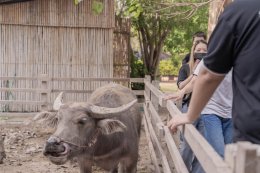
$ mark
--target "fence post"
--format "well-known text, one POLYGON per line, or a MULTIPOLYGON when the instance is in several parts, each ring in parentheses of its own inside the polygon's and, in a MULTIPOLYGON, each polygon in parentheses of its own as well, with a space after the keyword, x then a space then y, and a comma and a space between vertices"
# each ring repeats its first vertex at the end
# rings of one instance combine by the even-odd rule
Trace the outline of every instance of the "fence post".
POLYGON ((228 144, 227 146, 226 144, 225 151, 225 161, 229 166, 231 169, 232 173, 235 173, 236 161, 237 145, 238 144, 228 144))
MULTIPOLYGON (((157 97, 152 93, 151 94, 151 101, 155 108, 158 113, 159 110, 159 102, 157 97)), ((152 83, 153 87, 154 85, 159 91, 159 81, 153 80, 152 83)))
POLYGON ((257 147, 254 145, 248 142, 238 142, 237 145, 237 153, 235 167, 235 173, 257 173, 257 147))
MULTIPOLYGON (((145 97, 149 97, 148 98, 144 98, 147 99, 151 100, 151 92, 149 88, 147 87, 145 87, 145 89, 144 93, 145 97)), ((151 76, 147 75, 146 74, 144 81, 144 83, 149 82, 147 83, 151 83, 151 76)))
POLYGON ((49 82, 47 74, 41 74, 40 77, 41 85, 40 83, 41 87, 42 91, 41 90, 40 98, 43 103, 42 102, 40 110, 42 111, 46 111, 49 110, 48 105, 49 95, 48 84, 48 80, 49 82))

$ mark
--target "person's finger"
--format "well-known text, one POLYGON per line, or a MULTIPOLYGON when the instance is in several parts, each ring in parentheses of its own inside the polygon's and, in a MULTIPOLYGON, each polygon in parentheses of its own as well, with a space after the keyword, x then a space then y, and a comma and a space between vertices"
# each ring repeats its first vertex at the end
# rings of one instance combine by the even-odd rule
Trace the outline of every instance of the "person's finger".
POLYGON ((166 100, 168 100, 175 99, 179 97, 180 96, 174 95, 176 96, 172 96, 166 100))
POLYGON ((170 97, 165 99, 163 100, 170 100, 174 98, 170 97))
POLYGON ((178 129, 176 128, 178 127, 174 127, 172 131, 173 131, 174 134, 176 134, 178 129))
POLYGON ((167 126, 170 128, 174 121, 174 118, 172 118, 168 123, 167 121, 167 126))
POLYGON ((175 134, 177 131, 177 126, 173 125, 171 126, 170 127, 170 131, 175 134))
POLYGON ((169 100, 170 98, 170 96, 166 96, 162 98, 164 99, 162 100, 169 100))
POLYGON ((179 96, 179 97, 174 98, 174 101, 178 101, 182 99, 183 98, 179 96))
POLYGON ((178 101, 183 99, 183 95, 181 94, 179 95, 177 95, 179 96, 175 98, 175 101, 178 101))

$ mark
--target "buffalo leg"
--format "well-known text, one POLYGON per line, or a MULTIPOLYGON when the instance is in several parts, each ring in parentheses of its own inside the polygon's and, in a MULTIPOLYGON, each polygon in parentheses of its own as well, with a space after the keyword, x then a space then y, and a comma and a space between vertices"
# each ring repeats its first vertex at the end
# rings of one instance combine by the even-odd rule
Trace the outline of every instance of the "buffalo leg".
POLYGON ((110 171, 105 171, 105 173, 118 173, 117 169, 110 171))
POLYGON ((114 170, 109 171, 105 171, 105 173, 118 173, 118 169, 116 168, 112 169, 114 170))
POLYGON ((136 173, 137 171, 136 166, 132 165, 134 166, 126 167, 125 165, 121 165, 120 164, 118 173, 136 173))
POLYGON ((119 164, 119 166, 118 173, 136 173, 137 171, 137 160, 135 161, 128 161, 130 160, 122 162, 119 164))
POLYGON ((87 159, 82 158, 78 158, 78 162, 80 169, 80 173, 92 173, 92 163, 88 161, 87 160, 87 159))
POLYGON ((4 140, 1 134, 0 135, 0 164, 4 163, 3 162, 3 159, 6 157, 4 149, 4 140))

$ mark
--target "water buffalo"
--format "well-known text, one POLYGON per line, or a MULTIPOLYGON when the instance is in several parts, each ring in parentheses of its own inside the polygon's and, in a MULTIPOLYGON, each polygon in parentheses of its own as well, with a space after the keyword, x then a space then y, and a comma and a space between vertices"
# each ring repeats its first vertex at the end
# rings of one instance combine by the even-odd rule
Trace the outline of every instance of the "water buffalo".
POLYGON ((54 103, 54 109, 58 109, 58 113, 43 112, 35 116, 35 120, 44 119, 51 125, 57 125, 56 131, 47 141, 44 148, 44 155, 48 157, 54 164, 63 164, 68 160, 76 157, 79 164, 81 173, 91 173, 93 164, 109 172, 130 173, 136 172, 136 169, 138 157, 138 147, 141 123, 141 115, 136 103, 137 99, 133 92, 127 88, 117 84, 109 84, 99 88, 92 93, 88 102, 82 103, 77 103, 63 104, 61 100, 62 94, 59 95, 54 103))

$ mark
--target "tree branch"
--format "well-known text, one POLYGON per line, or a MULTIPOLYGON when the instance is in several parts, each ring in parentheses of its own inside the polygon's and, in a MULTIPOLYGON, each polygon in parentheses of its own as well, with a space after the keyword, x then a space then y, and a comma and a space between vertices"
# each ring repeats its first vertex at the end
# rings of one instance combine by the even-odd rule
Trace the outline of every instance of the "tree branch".
POLYGON ((168 16, 168 18, 171 18, 180 15, 186 14, 188 15, 182 18, 183 19, 187 19, 191 17, 197 10, 199 8, 210 3, 211 2, 215 0, 208 0, 204 2, 193 3, 189 2, 183 2, 179 3, 175 2, 171 3, 160 3, 153 1, 151 2, 155 4, 154 6, 159 8, 160 9, 156 9, 152 10, 149 8, 149 9, 146 7, 142 7, 145 9, 143 10, 148 10, 147 13, 150 11, 151 15, 156 15, 154 14, 161 16, 168 16), (177 12, 176 11, 175 7, 190 7, 191 9, 183 11, 177 12), (164 11, 166 10, 170 10, 175 11, 172 13, 168 13, 164 11), (166 6, 167 7, 160 8, 162 6, 166 6))

